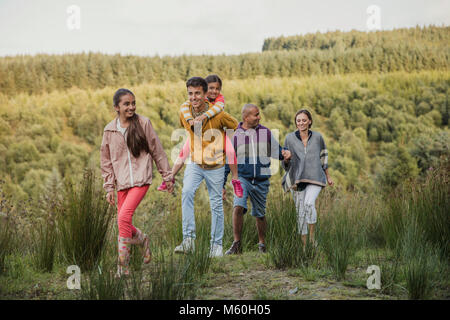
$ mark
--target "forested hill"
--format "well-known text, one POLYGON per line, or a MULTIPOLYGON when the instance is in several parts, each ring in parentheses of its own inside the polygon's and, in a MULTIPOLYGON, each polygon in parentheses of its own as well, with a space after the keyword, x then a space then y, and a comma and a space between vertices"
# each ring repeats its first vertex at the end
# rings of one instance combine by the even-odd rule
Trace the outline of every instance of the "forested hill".
MULTIPOLYGON (((260 53, 226 56, 143 57, 95 54, 81 54, 22 56, 0 58, 0 187, 4 181, 4 191, 18 202, 31 198, 38 199, 52 178, 63 180, 79 174, 89 165, 99 169, 99 150, 104 126, 115 116, 112 106, 112 96, 119 86, 129 88, 136 94, 138 113, 150 118, 169 156, 178 152, 173 148, 181 142, 170 137, 179 126, 178 107, 186 98, 185 80, 189 77, 217 73, 224 79, 223 92, 226 99, 226 110, 239 120, 242 104, 251 102, 260 106, 263 125, 279 132, 279 139, 283 143, 287 133, 296 130, 292 119, 298 109, 307 108, 312 111, 315 129, 323 134, 329 151, 330 171, 339 189, 372 192, 378 185, 388 190, 408 178, 415 178, 430 168, 449 163, 449 93, 450 85, 448 28, 430 27, 372 33, 365 35, 356 32, 319 34, 304 36, 308 43, 305 48, 296 50, 271 50, 260 53), (332 42, 354 43, 353 47, 338 45, 322 46, 332 42), (371 37, 383 38, 381 47, 371 37), (318 39, 323 36, 325 40, 321 43, 318 39)), ((281 178, 278 173, 273 178, 277 184, 281 178)), ((161 177, 155 173, 155 185, 161 177)))
POLYGON ((262 53, 252 53, 239 55, 158 57, 149 57, 110 55, 96 53, 53 55, 19 56, 0 58, 0 93, 10 96, 23 92, 33 94, 68 89, 72 87, 96 89, 108 86, 118 87, 153 82, 185 80, 191 76, 218 73, 225 80, 253 78, 257 76, 274 77, 291 77, 356 73, 434 70, 448 70, 450 52, 448 44, 450 39, 450 27, 426 27, 367 33, 354 31, 345 33, 335 32, 294 37, 271 39, 265 41, 262 53))
POLYGON ((422 48, 433 46, 446 48, 450 42, 450 27, 445 27, 429 26, 427 27, 405 28, 388 31, 376 31, 368 32, 356 31, 344 32, 338 31, 323 33, 318 32, 311 34, 283 37, 269 38, 265 40, 262 49, 263 51, 284 50, 306 50, 315 49, 326 50, 335 49, 348 50, 359 48, 388 47, 402 43, 409 43, 422 48))

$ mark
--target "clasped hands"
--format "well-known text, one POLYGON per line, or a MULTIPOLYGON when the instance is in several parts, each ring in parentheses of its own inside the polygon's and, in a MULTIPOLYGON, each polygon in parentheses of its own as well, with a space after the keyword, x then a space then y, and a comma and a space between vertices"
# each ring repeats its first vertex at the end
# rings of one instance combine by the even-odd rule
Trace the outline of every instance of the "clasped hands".
POLYGON ((284 161, 286 161, 286 162, 290 160, 292 155, 291 156, 291 152, 289 150, 283 149, 282 152, 282 156, 284 157, 284 161))
POLYGON ((194 126, 197 123, 202 123, 203 121, 204 120, 208 118, 206 114, 201 114, 203 115, 198 116, 194 119, 192 121, 192 119, 188 121, 188 122, 190 126, 194 126))

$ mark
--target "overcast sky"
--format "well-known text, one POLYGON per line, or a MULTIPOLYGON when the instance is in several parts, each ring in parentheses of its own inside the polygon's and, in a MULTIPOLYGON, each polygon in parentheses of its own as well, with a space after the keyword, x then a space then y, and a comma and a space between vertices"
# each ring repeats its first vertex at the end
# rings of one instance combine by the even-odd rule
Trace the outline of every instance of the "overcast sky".
POLYGON ((0 0, 0 56, 22 54, 51 53, 98 52, 143 55, 218 54, 233 54, 249 52, 260 52, 265 38, 283 35, 291 35, 339 30, 346 31, 354 29, 368 32, 368 20, 373 21, 375 16, 366 10, 372 5, 378 6, 380 10, 379 21, 382 30, 419 25, 450 25, 450 0, 348 0, 344 1, 330 0, 303 1, 299 0, 228 0, 224 1, 212 0, 97 0, 0 0), (74 5, 75 9, 68 9, 74 5))

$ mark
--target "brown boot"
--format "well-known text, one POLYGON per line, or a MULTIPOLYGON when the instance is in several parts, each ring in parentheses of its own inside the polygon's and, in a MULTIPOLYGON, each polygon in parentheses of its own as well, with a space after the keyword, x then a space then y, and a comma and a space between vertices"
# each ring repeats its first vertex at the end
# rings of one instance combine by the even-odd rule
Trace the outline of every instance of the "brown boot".
POLYGON ((147 264, 151 261, 152 255, 151 257, 151 252, 149 248, 149 239, 147 235, 140 230, 141 229, 136 228, 137 231, 134 237, 133 236, 133 241, 137 244, 143 246, 143 253, 144 263, 147 264))

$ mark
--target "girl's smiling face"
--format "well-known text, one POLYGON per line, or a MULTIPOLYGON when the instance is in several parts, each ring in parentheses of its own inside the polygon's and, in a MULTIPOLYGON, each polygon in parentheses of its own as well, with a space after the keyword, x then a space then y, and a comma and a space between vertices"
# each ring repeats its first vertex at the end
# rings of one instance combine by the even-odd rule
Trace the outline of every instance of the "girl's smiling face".
POLYGON ((208 83, 207 99, 214 100, 219 96, 221 90, 221 86, 220 86, 219 82, 210 82, 212 83, 208 83))
POLYGON ((131 118, 135 113, 136 107, 136 103, 135 98, 133 95, 129 94, 124 94, 120 99, 118 106, 115 106, 115 110, 119 113, 120 116, 127 118, 131 118))

